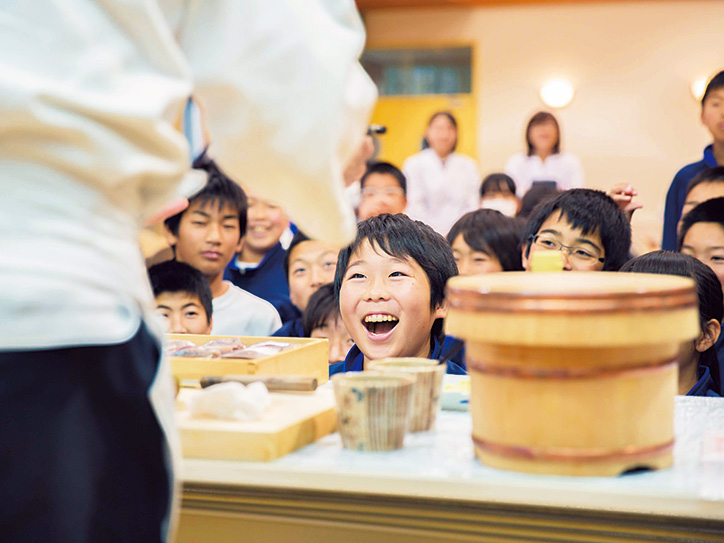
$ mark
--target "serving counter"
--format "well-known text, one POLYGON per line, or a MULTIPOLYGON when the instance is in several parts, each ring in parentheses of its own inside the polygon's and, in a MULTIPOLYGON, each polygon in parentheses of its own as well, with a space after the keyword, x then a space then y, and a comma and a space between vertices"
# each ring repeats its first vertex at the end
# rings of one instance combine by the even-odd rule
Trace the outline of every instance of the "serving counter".
MULTIPOLYGON (((335 542, 350 543, 369 541, 376 543, 411 541, 422 543, 459 541, 514 542, 579 542, 724 541, 724 452, 702 455, 702 443, 707 450, 724 434, 724 400, 715 398, 676 397, 674 465, 670 470, 636 472, 614 478, 546 476, 509 472, 486 467, 474 458, 470 414, 462 412, 441 412, 436 431, 407 435, 404 450, 380 453, 364 453, 343 450, 338 432, 271 463, 187 460, 182 463, 183 497, 177 543, 243 541, 335 542)), ((724 437, 718 445, 724 450, 724 437)))

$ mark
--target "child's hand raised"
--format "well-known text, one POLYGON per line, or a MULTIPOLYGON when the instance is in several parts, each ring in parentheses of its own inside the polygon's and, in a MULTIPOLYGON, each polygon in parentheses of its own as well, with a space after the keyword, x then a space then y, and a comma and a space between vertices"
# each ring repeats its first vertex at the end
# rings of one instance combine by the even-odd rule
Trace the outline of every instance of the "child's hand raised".
POLYGON ((639 202, 634 202, 633 198, 639 194, 632 185, 625 183, 616 183, 606 194, 613 199, 621 210, 625 213, 629 221, 630 221, 635 210, 639 209, 644 206, 639 202))

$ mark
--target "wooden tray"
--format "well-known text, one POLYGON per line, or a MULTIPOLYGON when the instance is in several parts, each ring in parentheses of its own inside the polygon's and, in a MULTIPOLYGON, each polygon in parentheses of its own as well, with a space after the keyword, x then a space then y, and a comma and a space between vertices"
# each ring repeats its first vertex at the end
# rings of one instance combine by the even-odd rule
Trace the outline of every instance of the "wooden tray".
POLYGON ((331 390, 319 390, 313 393, 272 393, 270 406, 260 421, 246 422, 208 418, 191 418, 183 405, 190 395, 201 392, 183 388, 179 395, 177 405, 181 405, 176 417, 181 439, 182 457, 187 458, 222 460, 268 461, 290 453, 334 431, 337 421, 334 396, 331 390))
MULTIPOLYGON (((265 337, 249 337, 241 336, 240 338, 247 346, 266 341, 273 341, 299 344, 297 346, 270 356, 250 360, 236 359, 209 359, 189 357, 170 357, 171 371, 178 379, 199 379, 206 376, 245 375, 290 375, 316 377, 319 386, 329 380, 328 343, 325 339, 265 337)), ((177 334, 167 334, 168 339, 187 340, 200 345, 215 339, 232 336, 177 334)))

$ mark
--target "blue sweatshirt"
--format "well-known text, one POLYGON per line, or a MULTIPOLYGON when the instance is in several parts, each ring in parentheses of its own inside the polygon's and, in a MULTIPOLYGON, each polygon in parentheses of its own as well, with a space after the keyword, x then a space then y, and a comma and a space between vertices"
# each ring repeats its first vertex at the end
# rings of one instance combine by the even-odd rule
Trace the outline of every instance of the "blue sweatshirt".
POLYGON ((705 366, 699 366, 698 370, 699 376, 700 374, 699 380, 686 395, 691 396, 722 397, 715 389, 714 383, 709 368, 705 366))
POLYGON ((689 183, 697 174, 706 169, 717 166, 717 163, 713 153, 713 145, 711 144, 705 148, 702 160, 688 165, 682 168, 675 176, 668 191, 666 201, 664 218, 662 250, 677 250, 677 225, 681 215, 686 196, 687 187, 689 183))
POLYGON ((239 268, 236 262, 236 258, 231 261, 225 270, 224 279, 228 280, 237 286, 271 303, 277 310, 284 323, 293 319, 301 317, 301 313, 292 303, 289 297, 289 288, 283 265, 286 252, 282 247, 281 243, 277 243, 264 256, 260 263, 255 268, 239 268))
MULTIPOLYGON (((433 342, 432 351, 429 358, 438 360, 445 357, 449 356, 453 348, 461 347, 459 351, 447 363, 447 369, 446 373, 467 375, 464 362, 464 349, 462 341, 451 336, 446 336, 442 346, 436 338, 433 338, 433 342)), ((335 374, 351 371, 363 371, 364 357, 362 353, 355 344, 349 351, 345 360, 329 365, 329 372, 330 377, 335 374)))
POLYGON ((301 317, 290 320, 283 324, 281 328, 272 334, 272 336, 277 337, 304 337, 303 333, 302 322, 302 318, 301 317))

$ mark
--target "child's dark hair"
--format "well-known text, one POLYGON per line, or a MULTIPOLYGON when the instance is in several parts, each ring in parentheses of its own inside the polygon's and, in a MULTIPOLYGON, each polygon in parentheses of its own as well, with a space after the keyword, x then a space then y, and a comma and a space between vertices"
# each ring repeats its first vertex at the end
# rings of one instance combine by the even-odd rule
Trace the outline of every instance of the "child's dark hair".
POLYGON ((284 273, 285 277, 289 282, 289 276, 290 256, 292 249, 301 243, 310 240, 307 236, 300 231, 298 231, 293 237, 286 251, 283 263, 284 273))
POLYGON ((693 189, 700 184, 707 183, 715 183, 719 182, 724 183, 724 166, 716 166, 714 167, 705 169, 700 172, 693 178, 691 180, 687 186, 686 194, 688 195, 693 189))
POLYGON ((366 179, 372 174, 384 174, 393 176, 397 181, 399 185, 402 189, 404 194, 407 195, 407 183, 406 178, 400 169, 388 162, 375 162, 368 166, 366 171, 360 181, 360 187, 364 188, 366 179))
POLYGON ((310 337, 313 330, 322 327, 330 317, 336 318, 340 315, 339 306, 334 290, 334 283, 328 283, 323 285, 315 292, 310 297, 307 306, 302 315, 302 328, 304 337, 310 337))
MULTIPOLYGON (((203 206, 216 203, 220 211, 225 205, 237 210, 239 216, 240 236, 244 236, 246 229, 248 204, 246 195, 241 187, 224 174, 212 159, 198 160, 194 163, 195 168, 206 171, 208 178, 206 185, 198 192, 189 198, 190 204, 197 203, 203 206)), ((178 235, 178 229, 184 211, 165 220, 165 225, 174 235, 178 235)))
POLYGON ((715 75, 709 82, 702 97, 701 101, 702 107, 703 107, 706 100, 710 93, 721 88, 724 88, 724 69, 715 75))
POLYGON ((516 220, 505 216, 498 211, 487 209, 481 209, 463 215, 452 227, 447 236, 447 240, 450 246, 461 233, 467 245, 473 250, 485 253, 498 259, 504 271, 519 271, 523 270, 521 259, 521 228, 516 220))
POLYGON ((485 177, 481 183, 480 192, 481 197, 488 193, 500 193, 509 192, 515 195, 516 191, 516 185, 513 179, 505 173, 494 173, 485 177))
POLYGON ((527 153, 529 157, 536 153, 530 137, 531 130, 534 126, 546 123, 551 122, 555 125, 557 132, 557 138, 552 150, 553 155, 560 152, 560 128, 555 116, 548 112, 540 111, 533 115, 529 121, 526 130, 526 135, 527 153))
POLYGON ((555 213, 559 213, 560 218, 564 218, 573 228, 580 229, 583 235, 598 233, 605 251, 603 271, 617 271, 627 260, 631 242, 631 227, 625 215, 614 201, 602 191, 590 189, 572 189, 561 193, 556 197, 543 202, 533 210, 521 238, 526 245, 526 256, 529 256, 532 239, 539 231, 543 223, 555 213))
POLYGON ((692 226, 697 223, 715 223, 724 228, 724 197, 720 197, 705 201, 695 207, 682 218, 680 228, 678 248, 680 252, 687 233, 692 226))
MULTIPOLYGON (((695 281, 699 308, 700 327, 703 332, 707 322, 713 318, 720 322, 724 316, 724 300, 721 283, 711 268, 693 257, 672 251, 655 251, 635 258, 629 261, 621 267, 621 272, 647 273, 674 275, 688 277, 695 281)), ((713 346, 699 355, 699 364, 709 367, 717 390, 721 395, 721 377, 716 355, 716 346, 713 346)))
POLYGON ((547 184, 534 183, 532 187, 527 191, 521 200, 521 208, 515 217, 526 219, 529 217, 537 205, 558 195, 561 191, 555 186, 547 184))
POLYGON ((213 308, 212 303, 212 293, 208 282, 204 275, 197 269, 185 263, 174 260, 171 260, 150 266, 148 273, 154 297, 158 296, 164 293, 174 293, 181 292, 198 297, 206 313, 208 323, 211 322, 213 308))
MULTIPOLYGON (((436 118, 442 116, 448 119, 453 126, 457 133, 458 125, 456 120, 452 113, 448 111, 438 111, 433 114, 430 118, 427 124, 427 128, 431 125, 436 118)), ((423 138, 422 148, 425 149, 429 148, 429 144, 426 138, 423 138)), ((455 151, 457 144, 457 137, 452 149, 452 151, 455 151)))
MULTIPOLYGON (((450 246, 444 238, 425 223, 413 220, 403 214, 384 214, 364 220, 358 224, 356 238, 350 245, 340 251, 335 276, 335 299, 339 302, 340 289, 351 257, 365 242, 369 242, 376 251, 380 250, 393 257, 403 259, 412 259, 421 267, 426 274, 430 284, 430 300, 432 310, 438 307, 444 302, 447 279, 458 274, 457 267, 450 246)), ((436 319, 432 329, 432 336, 441 340, 444 336, 442 328, 442 319, 436 319)))

